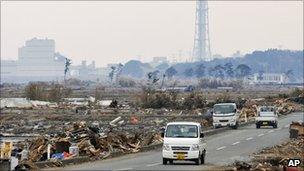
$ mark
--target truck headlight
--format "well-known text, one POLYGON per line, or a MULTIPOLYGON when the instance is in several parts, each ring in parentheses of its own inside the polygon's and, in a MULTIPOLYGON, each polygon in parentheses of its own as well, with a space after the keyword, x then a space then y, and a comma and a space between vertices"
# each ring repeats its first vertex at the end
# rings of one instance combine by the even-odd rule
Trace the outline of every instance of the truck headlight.
POLYGON ((191 148, 192 151, 198 151, 199 149, 199 145, 197 144, 193 144, 191 148))
POLYGON ((166 151, 170 151, 170 146, 168 144, 164 144, 163 147, 164 150, 166 151))

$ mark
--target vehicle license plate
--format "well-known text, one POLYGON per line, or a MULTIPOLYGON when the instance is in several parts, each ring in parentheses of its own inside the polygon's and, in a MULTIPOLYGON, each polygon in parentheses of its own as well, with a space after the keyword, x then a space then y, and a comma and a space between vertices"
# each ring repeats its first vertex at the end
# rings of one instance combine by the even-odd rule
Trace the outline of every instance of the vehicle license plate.
POLYGON ((267 122, 263 122, 263 125, 267 125, 268 123, 267 122))
POLYGON ((185 159, 185 155, 183 154, 177 154, 177 159, 180 160, 184 160, 185 159))

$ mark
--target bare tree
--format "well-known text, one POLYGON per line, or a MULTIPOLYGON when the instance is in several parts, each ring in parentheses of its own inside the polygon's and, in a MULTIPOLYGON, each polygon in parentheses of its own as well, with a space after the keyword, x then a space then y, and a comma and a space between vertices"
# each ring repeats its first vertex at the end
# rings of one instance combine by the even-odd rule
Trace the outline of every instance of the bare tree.
POLYGON ((111 70, 108 76, 109 76, 111 82, 112 84, 113 80, 116 68, 115 66, 111 66, 111 70))
POLYGON ((71 64, 71 59, 65 58, 65 63, 64 76, 64 82, 66 82, 66 76, 70 68, 69 68, 72 63, 71 64))

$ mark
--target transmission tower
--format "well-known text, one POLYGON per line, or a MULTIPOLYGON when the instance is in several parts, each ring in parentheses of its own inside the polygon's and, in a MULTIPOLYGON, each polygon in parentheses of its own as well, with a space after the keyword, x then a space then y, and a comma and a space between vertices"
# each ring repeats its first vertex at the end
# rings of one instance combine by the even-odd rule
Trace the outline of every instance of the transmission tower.
POLYGON ((212 60, 210 46, 209 26, 208 7, 208 2, 204 0, 204 1, 197 0, 196 5, 196 15, 195 28, 194 45, 192 57, 192 62, 199 61, 208 61, 212 60))

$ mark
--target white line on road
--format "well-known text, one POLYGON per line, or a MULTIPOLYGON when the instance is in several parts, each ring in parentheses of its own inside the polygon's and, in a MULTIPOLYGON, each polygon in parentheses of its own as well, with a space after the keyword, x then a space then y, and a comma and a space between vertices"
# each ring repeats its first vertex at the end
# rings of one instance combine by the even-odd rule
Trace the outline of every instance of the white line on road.
POLYGON ((235 145, 241 143, 238 141, 234 143, 231 145, 235 145))
POLYGON ((152 164, 145 165, 148 167, 159 165, 162 163, 154 163, 152 164))
POLYGON ((263 134, 259 134, 258 137, 265 135, 262 133, 263 134))
POLYGON ((225 146, 223 146, 216 149, 217 150, 221 150, 227 147, 225 146))
POLYGON ((122 169, 117 169, 116 171, 131 170, 134 168, 120 168, 122 169))
POLYGON ((270 130, 270 131, 267 132, 270 133, 274 132, 274 130, 270 130))
POLYGON ((254 138, 250 137, 246 139, 248 141, 254 138))

